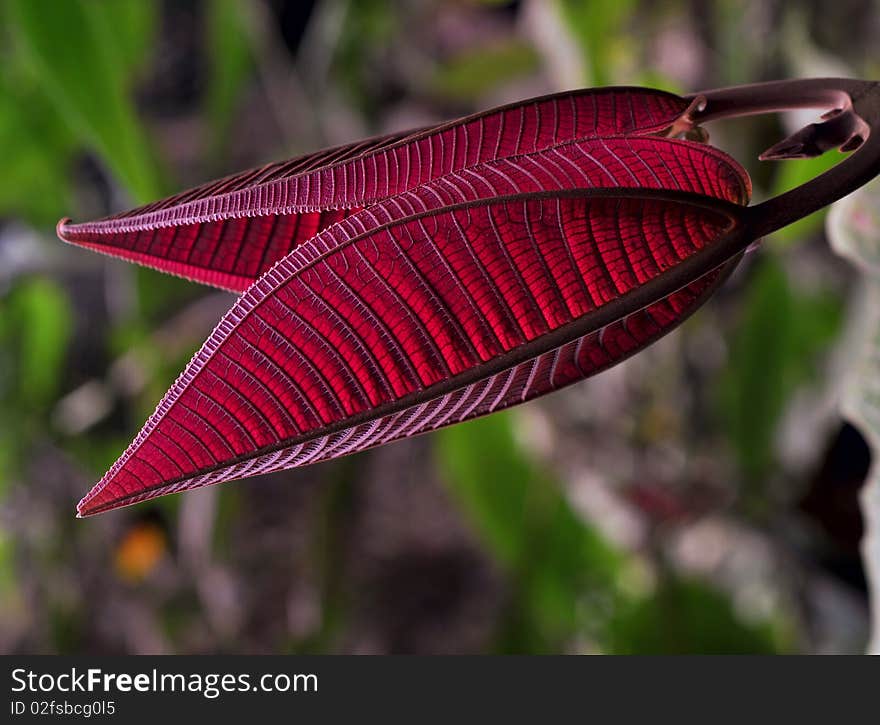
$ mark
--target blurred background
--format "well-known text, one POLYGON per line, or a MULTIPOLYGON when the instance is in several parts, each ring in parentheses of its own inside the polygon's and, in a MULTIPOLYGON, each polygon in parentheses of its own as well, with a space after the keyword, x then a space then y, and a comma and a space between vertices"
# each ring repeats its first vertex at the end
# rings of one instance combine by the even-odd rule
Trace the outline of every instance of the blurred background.
MULTIPOLYGON (((509 412, 329 463, 166 498, 86 520, 74 519, 75 503, 119 455, 233 299, 226 294, 63 245, 53 235, 57 218, 93 219, 227 173, 357 138, 435 122, 522 98, 580 86, 639 83, 681 92, 806 74, 880 77, 880 3, 864 0, 790 3, 779 0, 584 1, 372 0, 0 0, 0 540, 0 651, 18 653, 444 653, 861 652, 869 629, 858 498, 870 461, 868 446, 836 411, 853 272, 828 250, 818 214, 767 240, 705 308, 658 345, 594 379, 509 412)), ((810 119, 762 117, 711 127, 712 141, 740 159, 752 174, 758 199, 800 184, 839 158, 761 165, 758 153, 810 119)))

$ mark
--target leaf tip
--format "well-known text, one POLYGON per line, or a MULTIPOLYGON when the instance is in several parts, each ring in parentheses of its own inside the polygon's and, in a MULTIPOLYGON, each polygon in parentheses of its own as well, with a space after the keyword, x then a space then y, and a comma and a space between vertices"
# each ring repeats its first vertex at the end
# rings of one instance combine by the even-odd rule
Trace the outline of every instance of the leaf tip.
POLYGON ((87 518, 99 513, 92 501, 94 497, 94 491, 90 491, 87 495, 82 498, 77 504, 76 509, 76 518, 82 519, 83 518, 87 518))
POLYGON ((61 241, 70 242, 71 240, 69 232, 69 227, 73 220, 69 217, 61 218, 56 225, 56 234, 61 241))
POLYGON ((787 139, 767 149, 758 156, 759 160, 764 161, 780 160, 802 158, 808 158, 816 155, 807 152, 803 143, 798 142, 787 139))

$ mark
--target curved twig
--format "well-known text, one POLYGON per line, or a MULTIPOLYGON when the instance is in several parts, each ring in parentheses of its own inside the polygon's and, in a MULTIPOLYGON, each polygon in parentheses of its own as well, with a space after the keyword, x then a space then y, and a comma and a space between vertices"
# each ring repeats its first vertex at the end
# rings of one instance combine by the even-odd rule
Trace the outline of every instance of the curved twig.
POLYGON ((692 104, 687 120, 694 124, 725 118, 806 108, 826 109, 822 122, 810 125, 764 152, 760 157, 765 160, 816 156, 832 148, 857 152, 832 168, 803 185, 747 209, 743 221, 753 238, 762 237, 838 200, 880 174, 880 82, 826 78, 782 81, 711 90, 691 95, 692 104))

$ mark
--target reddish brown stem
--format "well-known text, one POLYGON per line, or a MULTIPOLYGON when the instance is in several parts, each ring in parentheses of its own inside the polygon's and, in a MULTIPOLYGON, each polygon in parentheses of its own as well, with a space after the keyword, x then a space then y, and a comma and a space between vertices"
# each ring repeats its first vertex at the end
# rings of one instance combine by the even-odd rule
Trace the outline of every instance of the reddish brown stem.
POLYGON ((834 202, 862 186, 880 173, 880 83, 845 79, 810 79, 766 83, 713 90, 690 95, 691 107, 672 131, 679 132, 703 123, 724 118, 806 108, 825 109, 824 122, 810 125, 762 154, 762 158, 790 158, 794 156, 817 155, 827 149, 840 146, 844 150, 857 149, 852 155, 823 174, 792 190, 753 206, 737 207, 716 201, 712 204, 735 219, 730 231, 714 243, 687 258, 664 274, 606 305, 608 314, 623 315, 661 299, 710 271, 740 256, 758 239, 834 202))
POLYGON ((880 173, 880 83, 849 79, 804 79, 757 84, 712 90, 692 95, 693 104, 689 120, 695 124, 724 118, 805 108, 825 109, 824 122, 812 124, 763 153, 761 159, 777 159, 816 156, 831 148, 840 148, 845 151, 857 149, 852 155, 825 173, 790 191, 748 208, 743 220, 752 238, 762 237, 834 202, 865 184, 880 173))

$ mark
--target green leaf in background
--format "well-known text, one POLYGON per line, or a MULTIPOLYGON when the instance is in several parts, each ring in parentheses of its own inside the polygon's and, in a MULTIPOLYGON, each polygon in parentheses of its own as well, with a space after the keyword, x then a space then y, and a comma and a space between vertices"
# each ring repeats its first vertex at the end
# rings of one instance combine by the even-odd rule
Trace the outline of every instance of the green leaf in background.
MULTIPOLYGON (((826 171, 841 161, 843 157, 839 152, 830 151, 818 157, 807 159, 790 159, 780 162, 770 192, 770 196, 776 196, 805 183, 826 171)), ((807 239, 811 235, 821 229, 827 210, 822 209, 789 225, 774 233, 772 243, 777 246, 783 246, 807 239)))
POLYGON ((435 71, 431 85, 437 93, 453 99, 474 101, 491 91, 514 79, 531 73, 539 69, 539 58, 533 47, 527 43, 512 41, 467 50, 447 61, 435 71))
POLYGON ((498 416, 445 429, 435 435, 442 466, 457 497, 479 529, 482 537, 505 566, 513 567, 521 560, 526 543, 524 537, 527 516, 526 501, 532 473, 523 469, 521 457, 516 449, 509 427, 509 421, 498 416), (494 475, 486 475, 494 467, 494 475))
POLYGON ((720 383, 720 404, 724 421, 744 473, 751 482, 757 481, 772 468, 774 435, 786 403, 796 388, 813 377, 816 358, 835 338, 841 323, 841 303, 835 296, 828 294, 806 294, 792 287, 780 256, 767 254, 760 261, 746 288, 742 321, 730 342, 729 363, 720 383))
POLYGON ((33 278, 19 285, 12 295, 7 310, 3 313, 10 315, 16 328, 19 361, 17 367, 18 395, 23 405, 31 407, 45 407, 56 397, 63 372, 73 325, 70 302, 61 288, 52 281, 42 278, 33 278))
POLYGON ((5 489, 13 472, 27 453, 27 446, 35 431, 45 427, 44 417, 57 395, 66 362, 68 349, 73 330, 70 301, 58 285, 46 278, 21 279, 8 294, 0 299, 0 496, 5 489))
POLYGON ((88 12, 94 15, 96 21, 103 26, 102 32, 110 31, 108 40, 112 40, 111 50, 116 54, 117 67, 123 84, 127 84, 132 75, 136 75, 149 60, 150 51, 156 46, 154 42, 158 21, 158 13, 159 3, 142 0, 104 0, 96 2, 92 0, 88 4, 88 12))
POLYGON ((614 614, 610 628, 611 650, 617 654, 682 654, 687 653, 720 654, 771 654, 788 648, 770 623, 746 624, 738 618, 731 603, 727 597, 702 583, 669 575, 663 578, 653 597, 634 601, 622 607, 614 614))
POLYGON ((573 512, 555 480, 538 471, 519 449, 512 434, 510 414, 498 414, 438 431, 435 438, 440 465, 450 487, 475 529, 512 579, 516 592, 511 598, 520 608, 509 613, 506 631, 501 632, 500 650, 505 651, 555 651, 578 632, 584 616, 597 622, 602 606, 616 595, 616 584, 624 559, 573 512))
POLYGON ((631 586, 645 568, 636 556, 616 550, 572 509, 555 479, 539 471, 517 445, 511 429, 514 413, 503 413, 437 431, 435 438, 440 467, 465 516, 501 565, 511 585, 509 610, 498 634, 497 649, 503 652, 558 652, 577 642, 588 642, 606 652, 770 652, 787 648, 771 622, 745 623, 738 618, 728 597, 699 581, 682 579, 661 565, 656 588, 631 586))
POLYGON ((14 576, 14 560, 12 543, 9 538, 1 528, 0 531, 0 601, 5 604, 4 599, 15 586, 16 582, 14 576))
POLYGON ((28 86, 24 79, 15 77, 8 64, 0 68, 0 96, 6 101, 0 104, 0 158, 4 158, 4 178, 0 188, 0 216, 20 216, 37 225, 53 225, 70 207, 68 178, 69 164, 75 145, 72 137, 64 125, 59 123, 52 107, 38 91, 28 86))
POLYGON ((248 5, 234 0, 210 0, 206 8, 208 58, 210 66, 210 73, 205 103, 207 112, 214 128, 214 144, 218 148, 225 142, 238 104, 241 100, 241 92, 253 65, 253 60, 248 31, 248 5))
POLYGON ((599 86, 608 85, 614 77, 609 68, 612 61, 614 45, 624 35, 621 31, 623 24, 633 16, 633 0, 618 0, 614 2, 585 2, 581 0, 557 0, 568 28, 580 45, 584 58, 586 73, 585 84, 599 86))
POLYGON ((146 132, 139 122, 129 95, 125 64, 133 62, 137 47, 146 48, 147 40, 136 42, 138 28, 145 24, 140 6, 152 5, 148 3, 33 0, 6 0, 13 40, 26 59, 30 69, 53 104, 55 113, 68 121, 75 132, 100 154, 138 202, 144 202, 161 195, 160 177, 146 132))
POLYGON ((764 44, 755 38, 750 25, 753 21, 744 10, 741 0, 717 0, 705 7, 707 14, 713 19, 712 26, 719 35, 711 41, 717 48, 715 62, 718 66, 717 73, 722 84, 736 84, 749 82, 755 78, 754 67, 760 63, 764 44))
POLYGON ((371 95, 376 85, 376 78, 371 72, 375 65, 375 58, 391 42, 402 23, 402 19, 396 11, 394 4, 378 0, 347 0, 338 5, 344 13, 336 45, 332 50, 332 74, 342 91, 354 106, 361 109, 367 118, 373 118, 378 111, 377 100, 371 95))

